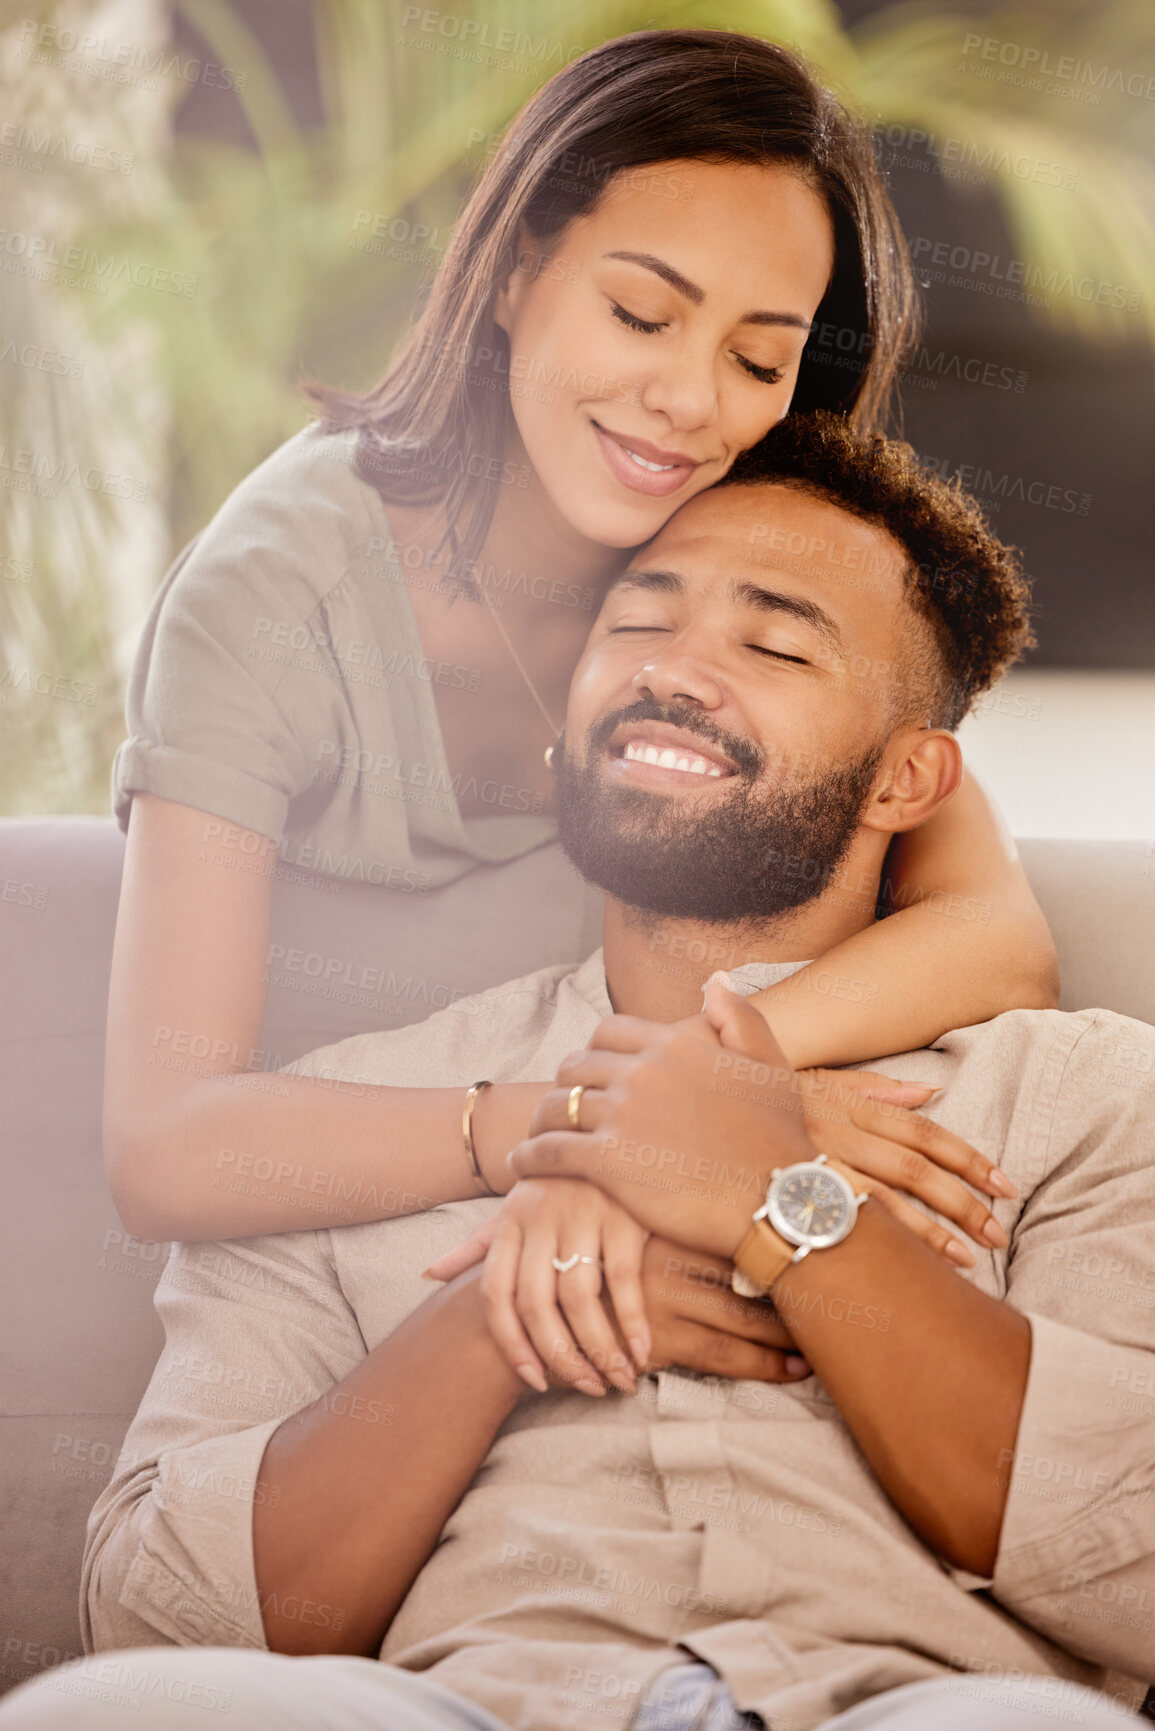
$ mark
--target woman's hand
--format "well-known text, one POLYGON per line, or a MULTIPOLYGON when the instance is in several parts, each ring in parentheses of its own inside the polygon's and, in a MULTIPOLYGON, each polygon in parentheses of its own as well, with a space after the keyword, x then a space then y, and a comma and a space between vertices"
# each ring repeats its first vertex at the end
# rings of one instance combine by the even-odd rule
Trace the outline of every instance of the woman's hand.
POLYGON ((919 1197, 984 1247, 1006 1247, 1007 1235, 987 1208, 958 1181, 961 1177, 975 1188, 1000 1198, 1017 1195, 1016 1188, 994 1163, 961 1138, 909 1108, 930 1096, 935 1090, 895 1081, 872 1072, 813 1069, 799 1073, 807 1135, 818 1149, 857 1171, 864 1189, 933 1248, 960 1267, 974 1267, 976 1257, 950 1230, 911 1206, 898 1192, 919 1197))
POLYGON ((793 1338, 769 1306, 739 1298, 729 1287, 731 1264, 647 1234, 620 1205, 583 1179, 520 1180, 485 1226, 428 1269, 429 1277, 447 1280, 486 1256, 480 1291, 490 1332, 510 1364, 530 1386, 543 1393, 552 1381, 595 1396, 605 1394, 607 1382, 623 1392, 636 1392, 636 1371, 677 1363, 687 1368, 758 1380, 795 1380, 810 1373, 804 1360, 792 1352, 793 1338), (571 1265, 558 1272, 552 1258, 571 1265))
POLYGON ((600 1189, 581 1180, 541 1179, 517 1181, 499 1208, 479 1230, 425 1271, 430 1278, 449 1280, 485 1256, 480 1292, 491 1334, 513 1368, 539 1393, 547 1389, 547 1374, 591 1394, 605 1394, 606 1379, 623 1392, 636 1392, 636 1371, 647 1364, 652 1345, 641 1285, 642 1252, 648 1233, 600 1189), (616 1337, 601 1301, 603 1282, 617 1316, 620 1336, 616 1337), (572 1265, 559 1272, 553 1258, 572 1265))
POLYGON ((668 1025, 618 1015, 600 1024, 586 1050, 565 1060, 531 1124, 531 1139, 513 1151, 509 1163, 519 1176, 587 1176, 655 1231, 716 1254, 731 1255, 763 1194, 771 1169, 827 1152, 862 1175, 862 1186, 930 1246, 964 1267, 974 1262, 971 1252, 944 1227, 896 1195, 897 1189, 917 1197, 985 1245, 1006 1243, 1001 1227, 955 1173, 995 1195, 1014 1195, 1014 1186, 982 1155, 956 1136, 908 1109, 932 1092, 864 1072, 813 1072, 798 1076, 789 1068, 762 1015, 717 978, 709 983, 705 1014, 668 1025), (566 1112, 571 1088, 582 1087, 576 1128, 566 1112))

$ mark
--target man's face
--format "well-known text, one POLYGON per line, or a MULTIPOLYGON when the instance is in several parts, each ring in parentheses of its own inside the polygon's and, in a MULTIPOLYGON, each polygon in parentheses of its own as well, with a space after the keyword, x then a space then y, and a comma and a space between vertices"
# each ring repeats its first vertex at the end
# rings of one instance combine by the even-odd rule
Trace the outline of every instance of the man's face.
POLYGON ((893 729, 896 665, 911 623, 903 594, 903 552, 888 535, 827 503, 781 486, 722 487, 690 502, 637 557, 608 594, 571 687, 564 749, 556 759, 562 844, 583 875, 626 903, 661 915, 717 922, 772 920, 820 894, 851 844, 884 764, 893 729))

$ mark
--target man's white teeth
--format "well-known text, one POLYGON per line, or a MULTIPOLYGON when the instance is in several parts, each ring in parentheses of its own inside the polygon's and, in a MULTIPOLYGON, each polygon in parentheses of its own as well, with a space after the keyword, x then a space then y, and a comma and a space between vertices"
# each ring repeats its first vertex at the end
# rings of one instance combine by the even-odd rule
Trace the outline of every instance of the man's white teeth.
POLYGON ((720 765, 695 754, 681 753, 672 748, 659 748, 637 742, 626 743, 623 754, 627 760, 642 762, 660 767, 677 769, 685 772, 719 778, 725 773, 720 765))
POLYGON ((623 447, 632 460, 644 469, 651 472, 667 472, 678 465, 672 464, 662 465, 645 459, 627 447, 623 447))

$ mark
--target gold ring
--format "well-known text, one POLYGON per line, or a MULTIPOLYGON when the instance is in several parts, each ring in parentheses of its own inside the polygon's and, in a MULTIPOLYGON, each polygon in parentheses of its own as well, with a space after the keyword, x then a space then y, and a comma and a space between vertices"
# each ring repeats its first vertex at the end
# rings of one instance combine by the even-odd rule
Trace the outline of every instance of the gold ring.
POLYGON ((569 1127, 575 1131, 580 1129, 579 1118, 581 1098, 585 1090, 583 1085, 578 1084, 571 1088, 568 1095, 566 1110, 566 1116, 569 1127))

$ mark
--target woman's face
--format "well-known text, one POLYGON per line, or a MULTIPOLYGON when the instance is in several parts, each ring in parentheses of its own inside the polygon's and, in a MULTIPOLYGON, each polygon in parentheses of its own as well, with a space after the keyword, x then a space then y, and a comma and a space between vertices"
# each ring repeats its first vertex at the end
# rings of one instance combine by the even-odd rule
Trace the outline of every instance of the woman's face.
POLYGON ((626 548, 646 542, 684 502, 718 481, 742 451, 757 443, 789 408, 810 324, 825 291, 835 258, 832 223, 823 201, 799 175, 779 166, 677 161, 622 172, 611 182, 592 213, 572 222, 544 256, 527 242, 494 310, 510 341, 510 393, 518 435, 549 504, 565 525, 596 544, 626 548))

